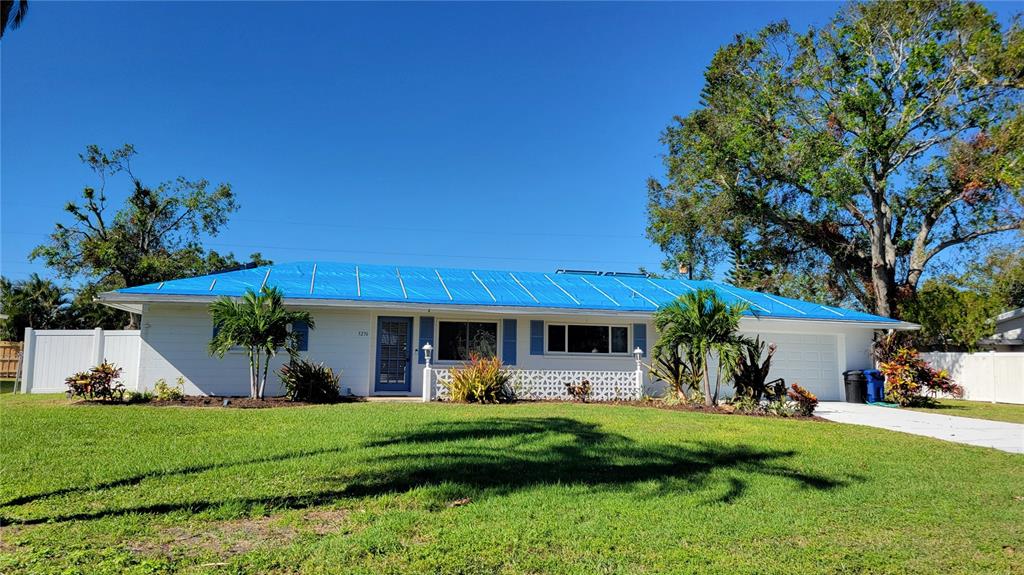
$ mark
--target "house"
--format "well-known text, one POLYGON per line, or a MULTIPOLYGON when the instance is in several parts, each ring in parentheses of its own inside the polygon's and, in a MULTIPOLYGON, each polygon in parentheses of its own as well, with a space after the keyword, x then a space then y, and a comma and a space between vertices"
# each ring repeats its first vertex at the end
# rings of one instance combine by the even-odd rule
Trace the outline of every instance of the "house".
POLYGON ((980 342, 984 348, 1003 352, 1024 351, 1024 307, 1002 313, 994 318, 995 332, 991 337, 984 339, 980 342))
MULTIPOLYGON (((219 296, 240 296, 248 289, 275 286, 283 292, 285 304, 312 312, 317 329, 304 332, 301 352, 342 372, 342 390, 361 396, 394 395, 419 396, 422 391, 426 344, 431 343, 434 368, 457 365, 472 352, 493 353, 509 366, 540 375, 568 370, 598 374, 636 371, 632 350, 648 351, 656 340, 652 313, 685 292, 708 287, 730 302, 745 302, 751 307, 741 322, 741 331, 777 344, 771 375, 801 384, 825 400, 843 399, 842 371, 872 367, 870 349, 875 331, 914 327, 898 320, 746 290, 719 282, 647 277, 643 274, 561 270, 549 273, 307 262, 299 262, 237 270, 122 289, 99 295, 101 303, 142 315, 139 388, 151 387, 154 381, 184 378, 188 394, 245 395, 248 389, 247 360, 241 351, 219 360, 206 352, 213 328, 207 305, 219 296)), ((268 380, 268 393, 276 393, 277 382, 268 380)))

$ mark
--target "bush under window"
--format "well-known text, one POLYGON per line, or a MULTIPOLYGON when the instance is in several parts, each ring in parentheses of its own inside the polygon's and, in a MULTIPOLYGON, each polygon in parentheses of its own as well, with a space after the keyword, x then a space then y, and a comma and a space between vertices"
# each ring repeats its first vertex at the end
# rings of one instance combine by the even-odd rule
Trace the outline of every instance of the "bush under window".
POLYGON ((451 380, 448 386, 451 400, 455 402, 484 403, 507 403, 513 401, 515 395, 510 384, 511 377, 498 358, 487 358, 474 355, 469 362, 460 367, 451 370, 451 380))
POLYGON ((316 403, 329 403, 338 401, 340 394, 340 374, 336 374, 333 369, 322 363, 315 363, 308 360, 295 357, 287 364, 281 367, 278 374, 284 386, 287 397, 293 401, 298 401, 316 403))

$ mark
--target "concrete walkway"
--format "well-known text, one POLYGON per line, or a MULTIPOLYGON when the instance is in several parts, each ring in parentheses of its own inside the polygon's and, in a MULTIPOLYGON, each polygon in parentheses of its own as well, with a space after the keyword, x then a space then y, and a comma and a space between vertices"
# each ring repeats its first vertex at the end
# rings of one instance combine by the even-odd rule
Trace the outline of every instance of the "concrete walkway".
POLYGON ((1024 424, 1019 424, 937 414, 843 402, 821 402, 814 414, 823 418, 842 423, 856 424, 936 438, 948 441, 978 446, 990 447, 1013 453, 1024 453, 1024 424))

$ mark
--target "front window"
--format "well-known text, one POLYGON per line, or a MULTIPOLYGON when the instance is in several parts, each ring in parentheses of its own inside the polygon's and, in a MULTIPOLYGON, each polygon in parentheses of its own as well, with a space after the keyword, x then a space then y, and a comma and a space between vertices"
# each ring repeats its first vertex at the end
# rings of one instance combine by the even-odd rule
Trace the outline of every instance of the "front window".
POLYGON ((628 328, 624 326, 590 325, 568 325, 548 324, 548 340, 547 351, 558 353, 565 352, 572 353, 623 354, 628 353, 628 328))
POLYGON ((440 321, 439 326, 439 331, 437 343, 437 360, 442 361, 467 361, 473 355, 484 357, 495 357, 497 353, 497 340, 498 330, 497 323, 487 322, 470 322, 440 321))

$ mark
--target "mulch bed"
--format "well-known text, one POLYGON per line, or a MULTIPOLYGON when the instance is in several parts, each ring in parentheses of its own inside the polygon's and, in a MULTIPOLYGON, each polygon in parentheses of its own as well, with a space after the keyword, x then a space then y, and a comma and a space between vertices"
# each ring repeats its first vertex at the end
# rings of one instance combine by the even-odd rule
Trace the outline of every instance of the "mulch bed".
POLYGON ((762 412, 740 412, 728 407, 718 406, 706 406, 702 404, 697 405, 693 404, 685 404, 667 405, 658 401, 622 401, 620 402, 609 402, 607 403, 618 405, 628 405, 642 407, 648 407, 669 410, 696 412, 721 415, 734 415, 752 417, 762 417, 782 419, 793 419, 823 421, 829 421, 825 419, 817 416, 804 416, 796 414, 784 417, 762 412))
MULTIPOLYGON (((326 404, 297 401, 293 401, 285 397, 268 397, 262 400, 243 397, 200 396, 187 396, 180 400, 156 400, 135 404, 162 407, 195 407, 218 408, 259 409, 321 405, 326 404)), ((762 412, 738 412, 726 406, 706 406, 702 404, 680 404, 668 405, 658 401, 626 400, 587 402, 592 405, 644 407, 667 410, 693 412, 720 415, 731 415, 751 417, 782 418, 778 416, 762 412)), ((79 400, 72 403, 79 405, 126 405, 119 403, 110 403, 98 400, 79 400)), ((567 400, 518 400, 517 403, 580 403, 567 400)), ((816 416, 791 415, 783 419, 811 420, 824 422, 829 420, 816 416)), ((340 397, 336 403, 348 403, 365 402, 366 398, 358 396, 340 397)))

